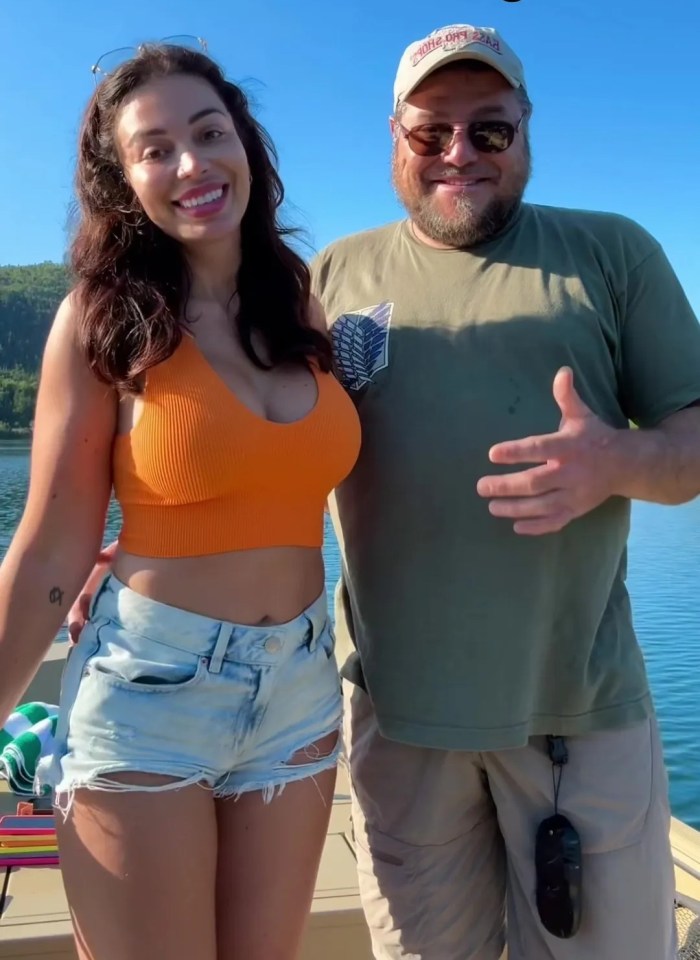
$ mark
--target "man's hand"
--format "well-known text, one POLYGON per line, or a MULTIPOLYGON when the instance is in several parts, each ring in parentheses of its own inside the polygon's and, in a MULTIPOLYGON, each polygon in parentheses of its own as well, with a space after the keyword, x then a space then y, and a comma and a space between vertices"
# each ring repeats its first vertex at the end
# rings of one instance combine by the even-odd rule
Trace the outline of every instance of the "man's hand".
POLYGON ((538 464, 527 469, 504 475, 482 477, 477 483, 477 492, 489 501, 491 515, 514 520, 514 531, 519 534, 536 535, 557 532, 572 520, 591 511, 615 493, 617 469, 615 443, 622 432, 606 424, 587 407, 575 390, 572 369, 563 367, 556 374, 553 385, 553 394, 562 414, 559 429, 555 433, 499 443, 489 450, 489 459, 495 464, 538 464))
POLYGON ((76 644, 88 619, 90 606, 94 592, 112 564, 117 545, 115 541, 99 553, 94 567, 84 585, 77 599, 71 607, 66 618, 66 624, 71 644, 76 644))
POLYGON ((81 593, 69 611, 66 620, 66 624, 69 636, 69 639, 72 644, 77 644, 83 628, 88 618, 92 594, 81 593))

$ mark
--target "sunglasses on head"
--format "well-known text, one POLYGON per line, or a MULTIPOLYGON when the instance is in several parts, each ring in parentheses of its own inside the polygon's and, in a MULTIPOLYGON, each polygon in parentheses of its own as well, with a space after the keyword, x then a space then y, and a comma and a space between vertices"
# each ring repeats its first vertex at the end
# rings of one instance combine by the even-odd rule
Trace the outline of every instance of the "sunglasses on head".
POLYGON ((482 153, 502 153, 510 147, 526 116, 524 111, 516 124, 503 120, 476 120, 466 124, 458 124, 446 122, 434 122, 417 125, 409 129, 399 123, 398 125, 411 150, 419 156, 437 156, 448 151, 454 141, 456 130, 464 130, 467 138, 474 149, 482 153))
MULTIPOLYGON (((91 68, 95 81, 98 82, 111 73, 125 61, 137 56, 148 44, 138 44, 140 45, 118 48, 108 51, 101 56, 91 68)), ((176 35, 163 38, 155 42, 157 46, 174 46, 185 47, 206 54, 208 49, 207 41, 203 38, 191 35, 176 35)))

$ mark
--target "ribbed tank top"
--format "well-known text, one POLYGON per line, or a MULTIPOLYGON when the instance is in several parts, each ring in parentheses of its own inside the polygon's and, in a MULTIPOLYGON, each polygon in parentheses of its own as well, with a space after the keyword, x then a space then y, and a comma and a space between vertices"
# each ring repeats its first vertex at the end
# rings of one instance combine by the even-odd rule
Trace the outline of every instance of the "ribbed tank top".
POLYGON ((137 555, 156 557, 182 557, 275 546, 322 546, 325 501, 330 493, 354 467, 360 448, 360 425, 354 405, 335 378, 313 368, 318 390, 316 405, 303 419, 284 424, 263 419, 239 400, 210 365, 191 337, 186 335, 172 356, 148 371, 141 415, 130 433, 116 437, 113 449, 113 485, 124 518, 118 542, 124 550, 137 555))

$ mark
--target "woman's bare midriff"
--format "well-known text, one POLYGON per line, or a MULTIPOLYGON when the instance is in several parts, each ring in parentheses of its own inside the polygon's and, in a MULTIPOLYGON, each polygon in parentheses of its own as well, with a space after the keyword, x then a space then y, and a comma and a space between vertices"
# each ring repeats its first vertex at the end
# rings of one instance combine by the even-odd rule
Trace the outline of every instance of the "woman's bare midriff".
POLYGON ((141 557, 118 550, 112 566, 113 574, 132 590, 151 599, 216 619, 248 625, 277 624, 292 620, 318 598, 324 587, 324 566, 320 549, 301 547, 278 547, 232 552, 201 557, 170 559, 141 557))

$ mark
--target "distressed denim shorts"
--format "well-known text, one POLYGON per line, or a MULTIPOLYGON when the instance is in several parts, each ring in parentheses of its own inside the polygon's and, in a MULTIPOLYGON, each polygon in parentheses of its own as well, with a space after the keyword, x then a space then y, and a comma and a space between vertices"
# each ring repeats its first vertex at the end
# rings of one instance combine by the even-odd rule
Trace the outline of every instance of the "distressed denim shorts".
POLYGON ((108 575, 94 596, 88 621, 65 666, 54 753, 40 763, 36 785, 53 787, 57 806, 66 813, 77 788, 117 791, 166 790, 196 783, 211 789, 218 798, 259 790, 267 802, 289 782, 313 776, 336 765, 341 746, 342 702, 340 681, 334 653, 335 641, 324 594, 298 617, 278 626, 249 626, 219 621, 146 598, 108 575), (115 772, 145 772, 177 778, 157 787, 129 785, 127 777, 110 779, 115 772), (331 732, 338 732, 338 742, 322 754, 313 745, 331 732))

